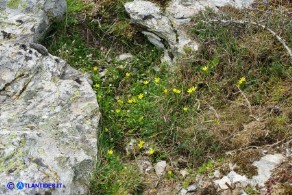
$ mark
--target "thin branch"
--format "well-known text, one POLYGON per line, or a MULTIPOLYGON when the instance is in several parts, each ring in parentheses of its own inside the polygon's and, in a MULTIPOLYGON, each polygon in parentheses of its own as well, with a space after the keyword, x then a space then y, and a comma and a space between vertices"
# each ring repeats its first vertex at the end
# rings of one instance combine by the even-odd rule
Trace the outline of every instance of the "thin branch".
POLYGON ((238 89, 241 94, 244 98, 246 102, 251 116, 253 116, 252 108, 251 104, 248 99, 244 93, 240 88, 241 87, 237 86, 238 89))
POLYGON ((258 26, 266 30, 271 34, 281 43, 288 53, 288 54, 290 58, 290 62, 292 65, 292 52, 290 48, 287 45, 283 39, 279 36, 272 30, 264 25, 260 24, 256 22, 251 21, 239 20, 209 20, 206 22, 219 22, 225 24, 235 23, 236 24, 250 24, 258 26))

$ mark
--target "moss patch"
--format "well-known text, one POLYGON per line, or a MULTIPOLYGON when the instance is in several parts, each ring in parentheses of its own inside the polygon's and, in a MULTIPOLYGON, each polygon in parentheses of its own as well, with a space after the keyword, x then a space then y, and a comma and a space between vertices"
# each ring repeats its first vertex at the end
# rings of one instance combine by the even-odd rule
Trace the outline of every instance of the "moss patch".
POLYGON ((11 8, 12 9, 17 9, 21 1, 19 0, 11 0, 7 2, 7 7, 11 8))
POLYGON ((243 151, 239 153, 234 155, 232 158, 232 163, 236 164, 237 166, 235 169, 236 172, 240 174, 245 175, 249 178, 250 178, 258 173, 257 171, 257 167, 251 164, 255 161, 260 159, 261 154, 259 150, 255 150, 251 149, 252 150, 243 151))

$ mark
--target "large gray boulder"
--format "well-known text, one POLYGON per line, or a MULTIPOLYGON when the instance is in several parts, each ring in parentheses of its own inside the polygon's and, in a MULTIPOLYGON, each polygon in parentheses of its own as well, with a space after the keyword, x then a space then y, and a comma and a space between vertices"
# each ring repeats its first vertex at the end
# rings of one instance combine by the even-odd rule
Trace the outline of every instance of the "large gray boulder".
POLYGON ((97 146, 97 130, 100 114, 95 93, 91 87, 91 81, 87 76, 71 67, 63 60, 49 54, 45 47, 36 43, 31 43, 42 36, 52 20, 63 16, 66 6, 65 0, 32 0, 12 1, 19 3, 11 5, 11 1, 0 2, 0 28, 3 32, 0 36, 0 175, 1 179, 0 194, 63 194, 68 195, 88 193, 88 181, 96 164, 97 146), (17 185, 18 181, 24 184, 24 189, 18 190, 23 185, 17 185), (38 187, 30 188, 33 184, 38 184, 38 187))
POLYGON ((64 16, 66 9, 66 0, 0 0, 0 31, 1 29, 0 37, 0 42, 4 37, 7 32, 13 39, 19 41, 38 41, 44 34, 53 20, 60 19, 64 16), (2 33, 2 39, 1 37, 2 33))

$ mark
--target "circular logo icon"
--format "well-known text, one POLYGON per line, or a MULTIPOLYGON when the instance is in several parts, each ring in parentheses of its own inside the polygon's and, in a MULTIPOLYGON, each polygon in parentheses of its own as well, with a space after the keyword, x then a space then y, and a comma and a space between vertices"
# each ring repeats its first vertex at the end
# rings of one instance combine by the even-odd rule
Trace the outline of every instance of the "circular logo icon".
POLYGON ((6 186, 8 189, 13 190, 14 188, 14 183, 12 182, 8 182, 6 186))
POLYGON ((20 190, 24 188, 24 183, 20 182, 18 182, 16 186, 18 190, 19 189, 20 190))

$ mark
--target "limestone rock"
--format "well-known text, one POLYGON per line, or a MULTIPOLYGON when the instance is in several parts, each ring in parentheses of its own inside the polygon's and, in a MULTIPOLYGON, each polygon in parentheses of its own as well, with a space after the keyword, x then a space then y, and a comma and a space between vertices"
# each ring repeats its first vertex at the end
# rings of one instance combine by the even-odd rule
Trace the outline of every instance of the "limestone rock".
POLYGON ((48 193, 70 195, 88 193, 88 181, 96 163, 97 145, 97 128, 100 115, 95 93, 92 89, 90 79, 85 75, 69 66, 65 61, 49 54, 45 47, 31 41, 37 41, 45 32, 51 21, 65 14, 66 4, 65 0, 25 0, 19 1, 5 0, 0 3, 0 49, 0 173, 1 181, 0 194, 43 194, 48 193), (14 186, 19 181, 26 183, 62 183, 62 188, 53 189, 25 188, 21 190, 15 189, 8 189, 5 185, 9 182, 15 182, 14 186))
MULTIPOLYGON (((12 181, 43 182, 50 182, 55 183, 60 182, 67 187, 62 190, 62 194, 85 194, 87 190, 85 185, 96 163, 96 131, 99 118, 99 110, 95 95, 87 79, 84 75, 72 68, 62 60, 50 55, 44 56, 29 46, 24 44, 1 44, 0 47, 1 58, 0 63, 0 94, 1 98, 0 111, 0 121, 1 133, 0 146, 1 150, 0 173, 3 184, 12 181)), ((32 191, 27 190, 19 191, 23 194, 32 194, 32 191)), ((0 194, 6 194, 8 189, 0 189, 0 194)))
POLYGON ((157 163, 154 167, 155 171, 157 176, 162 176, 165 171, 166 166, 166 164, 167 166, 166 161, 161 161, 157 163))
POLYGON ((283 161, 284 157, 282 154, 269 154, 264 156, 258 161, 253 162, 253 163, 257 168, 258 174, 249 179, 244 175, 243 176, 238 174, 234 171, 232 171, 222 178, 217 180, 214 180, 214 184, 218 185, 220 189, 225 190, 229 189, 229 188, 226 184, 226 183, 230 185, 231 186, 235 184, 240 187, 245 187, 248 185, 255 187, 257 186, 260 189, 264 189, 265 185, 264 185, 268 180, 271 176, 272 173, 271 173, 273 169, 283 161))
POLYGON ((120 61, 131 61, 133 59, 133 55, 129 53, 124 53, 120 55, 119 55, 117 60, 120 61))
MULTIPOLYGON (((142 32, 148 39, 151 43, 158 47, 166 50, 170 52, 175 57, 179 54, 184 54, 184 47, 188 47, 192 50, 198 50, 198 44, 194 41, 188 38, 182 31, 178 31, 174 28, 172 23, 169 19, 163 12, 159 6, 152 2, 139 0, 136 0, 132 2, 128 2, 124 5, 126 10, 129 14, 133 23, 135 23, 145 27, 146 30, 142 32)), ((169 57, 166 51, 164 58, 166 62, 169 62, 169 57)))
POLYGON ((157 47, 165 50, 164 56, 161 60, 162 62, 166 62, 170 64, 176 60, 181 55, 185 54, 185 50, 190 51, 197 51, 199 46, 197 42, 189 37, 182 26, 184 24, 189 23, 192 17, 193 17, 201 11, 207 8, 211 8, 215 10, 219 7, 229 5, 239 8, 247 7, 254 1, 250 0, 176 0, 171 0, 165 8, 165 12, 156 4, 149 1, 139 0, 134 0, 134 1, 125 3, 124 7, 129 14, 133 23, 137 24, 145 28, 142 32, 148 39, 151 43, 157 47))
POLYGON ((252 0, 234 0, 236 1, 230 0, 171 0, 169 4, 166 8, 166 14, 175 25, 177 26, 188 23, 191 19, 193 17, 199 13, 201 11, 207 9, 205 8, 210 8, 216 10, 217 10, 217 7, 220 7, 228 5, 238 8, 244 8, 249 6, 254 1, 252 0))
POLYGON ((140 172, 143 173, 148 174, 152 171, 153 167, 151 162, 145 159, 140 159, 138 160, 137 161, 137 165, 139 169, 140 172))
POLYGON ((188 191, 184 189, 182 189, 179 191, 179 195, 186 195, 188 191))
POLYGON ((264 156, 258 161, 253 162, 253 166, 254 165, 257 167, 258 175, 252 177, 251 184, 252 186, 258 185, 261 187, 263 187, 265 182, 269 179, 272 173, 271 173, 274 168, 284 160, 284 156, 281 154, 277 154, 271 155, 273 154, 269 154, 264 156))
POLYGON ((52 22, 57 19, 61 19, 64 15, 66 10, 66 1, 64 0, 7 0, 1 0, 0 7, 0 28, 2 33, 0 35, 0 43, 3 39, 6 40, 11 39, 15 42, 22 40, 21 41, 35 42, 41 38, 44 34, 52 22), (11 35, 8 37, 3 35, 6 33, 11 35))
POLYGON ((179 172, 184 179, 188 174, 189 174, 187 170, 185 169, 181 170, 179 171, 181 172, 179 172))
POLYGON ((197 187, 197 185, 195 184, 193 184, 189 186, 188 185, 187 192, 192 192, 196 191, 197 187))

